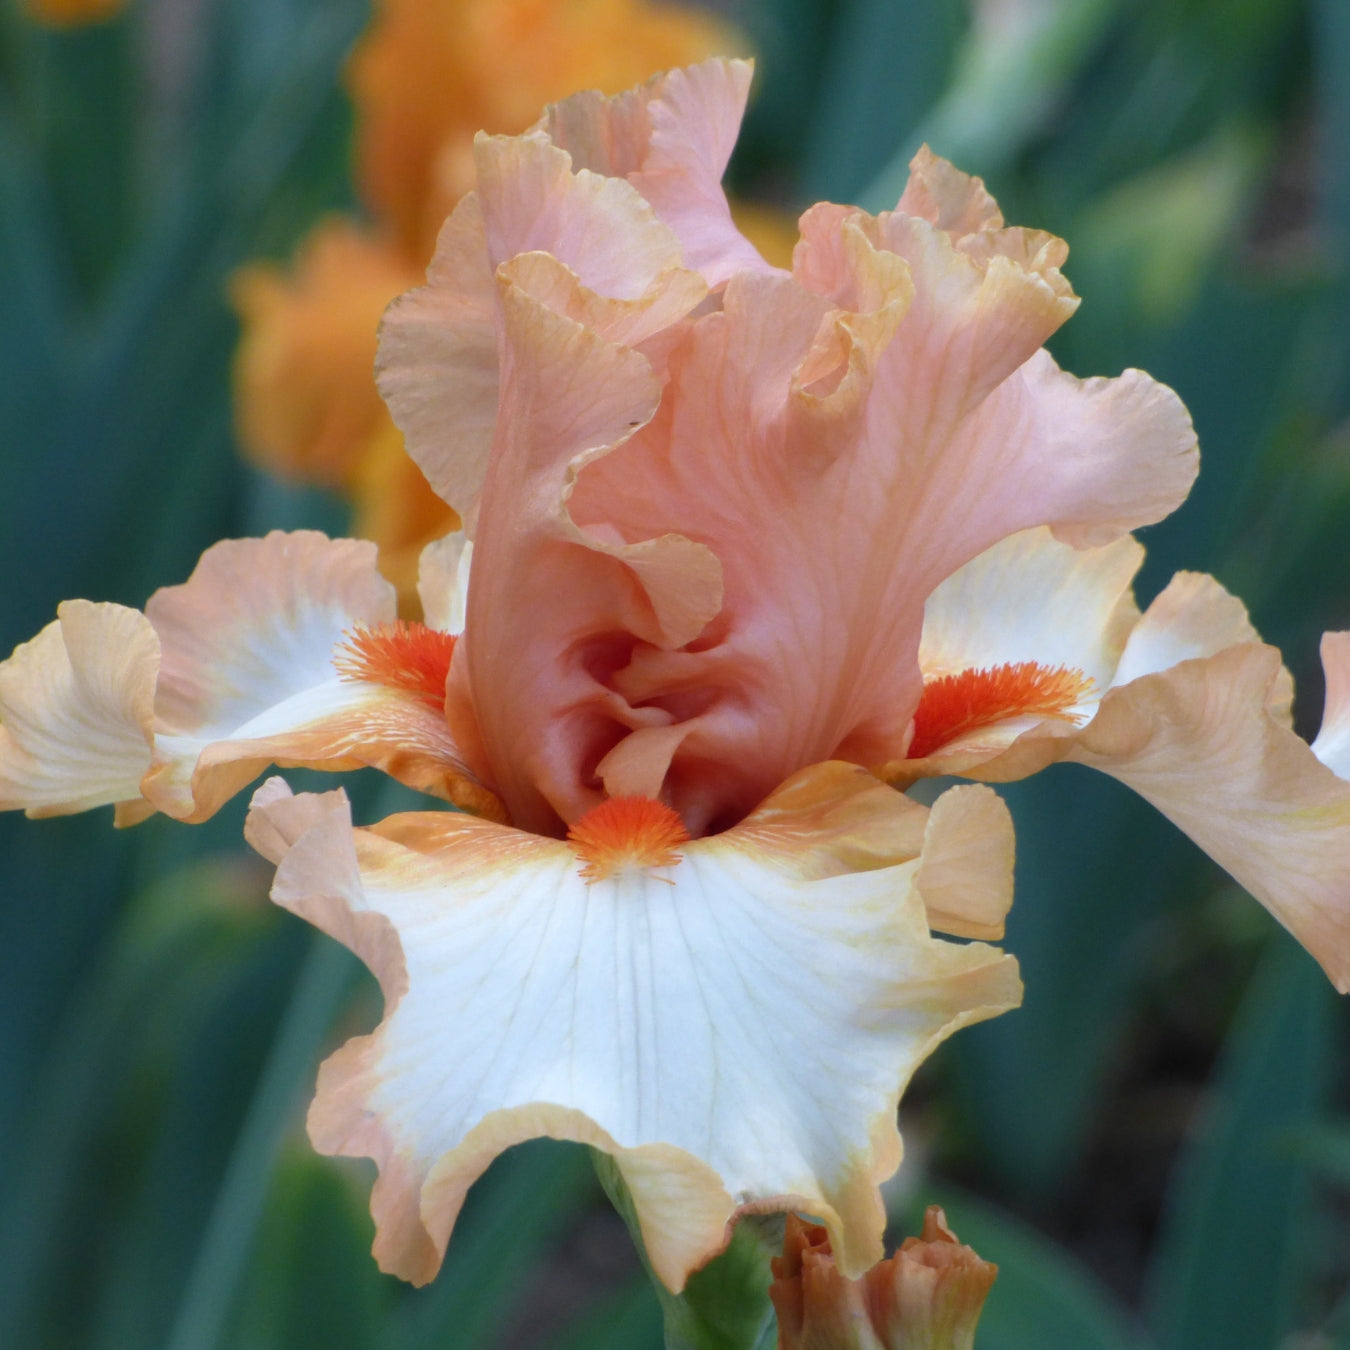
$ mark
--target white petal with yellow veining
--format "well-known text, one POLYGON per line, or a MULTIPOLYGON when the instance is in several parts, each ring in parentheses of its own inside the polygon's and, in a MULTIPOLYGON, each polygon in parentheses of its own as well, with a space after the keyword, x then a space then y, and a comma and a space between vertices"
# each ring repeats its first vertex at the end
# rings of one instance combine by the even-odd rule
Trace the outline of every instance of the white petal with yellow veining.
MULTIPOLYGON (((570 845, 462 816, 405 816, 353 833, 342 801, 321 809, 270 784, 256 798, 250 837, 280 863, 273 897, 349 943, 379 974, 387 999, 386 1020, 372 1036, 348 1045, 324 1068, 310 1130, 325 1151, 376 1155, 383 1175, 372 1204, 382 1233, 375 1247, 387 1269, 421 1280, 433 1274, 464 1189, 498 1150, 532 1132, 582 1139, 614 1153, 632 1191, 655 1269, 672 1288, 719 1249, 740 1208, 788 1204, 821 1215, 851 1271, 879 1258, 884 1217, 876 1187, 900 1160, 893 1110, 900 1091, 921 1060, 953 1029, 1015 1005, 1021 994, 1014 961, 992 948, 931 938, 917 881, 918 857, 850 873, 842 860, 856 839, 851 822, 834 829, 840 857, 828 860, 831 803, 883 792, 897 817, 923 810, 851 766, 828 765, 800 774, 738 828, 685 845, 673 868, 629 871, 587 885, 570 845), (653 1148, 672 1154, 650 1181, 642 1164, 653 1148), (807 822, 825 830, 802 839, 807 822)), ((1007 887, 1006 854, 971 872, 971 884, 1007 887)), ((1006 812, 990 824, 1009 832, 1006 812)))

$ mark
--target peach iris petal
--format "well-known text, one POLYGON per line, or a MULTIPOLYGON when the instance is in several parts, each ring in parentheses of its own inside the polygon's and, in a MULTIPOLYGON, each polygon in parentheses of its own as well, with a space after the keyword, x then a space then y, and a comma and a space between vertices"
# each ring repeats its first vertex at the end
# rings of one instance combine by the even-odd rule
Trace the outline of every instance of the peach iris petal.
MULTIPOLYGON (((503 1148, 537 1133, 579 1140, 612 1152, 631 1190, 654 1269, 672 1289, 723 1246, 736 1215, 748 1209, 802 1207, 826 1220, 842 1268, 856 1275, 880 1256, 885 1217, 877 1186, 900 1162, 895 1101, 916 1065, 951 1031, 1018 1003, 1016 963, 993 948, 932 939, 923 911, 928 855, 964 855, 976 832, 1010 837, 1006 811, 977 789, 983 808, 937 818, 851 765, 827 764, 802 772, 729 833, 683 844, 672 867, 628 869, 589 884, 570 845, 454 813, 394 817, 373 830, 353 830, 342 794, 294 799, 277 779, 258 792, 248 828, 253 844, 279 864, 273 897, 353 948, 381 979, 386 1017, 374 1034, 352 1041, 323 1066, 309 1129, 322 1151, 375 1157, 381 1170, 372 1200, 381 1265, 421 1283, 434 1275, 467 1187, 503 1148)), ((1012 880, 1006 848, 958 878, 938 860, 936 890, 1006 896, 1012 880)))
POLYGON ((119 819, 134 820, 142 776, 150 765, 155 686, 160 662, 160 644, 153 628, 141 613, 118 605, 76 600, 62 603, 56 620, 0 665, 0 809, 24 809, 30 817, 73 813, 112 803, 128 803, 119 810, 119 819))
POLYGON ((330 540, 314 532, 274 533, 261 540, 226 541, 207 551, 188 583, 156 592, 146 610, 164 648, 156 706, 159 723, 154 764, 142 787, 157 808, 182 819, 203 820, 271 763, 342 769, 376 766, 411 786, 492 815, 501 814, 492 797, 465 768, 442 711, 400 686, 344 677, 340 665, 351 629, 381 625, 394 619, 394 592, 376 570, 374 544, 330 540))
POLYGON ((410 256, 427 256, 441 221, 473 181, 469 142, 480 128, 509 133, 524 131, 545 104, 579 89, 623 90, 659 69, 698 60, 709 52, 736 50, 741 44, 719 21, 699 10, 627 0, 380 0, 372 26, 355 52, 348 73, 359 114, 357 156, 359 182, 369 204, 393 225, 410 256))
POLYGON ((1321 647, 1326 687, 1325 709, 1321 727, 1312 747, 1315 754, 1341 778, 1350 780, 1350 631, 1324 634, 1321 647))
POLYGON ((946 576, 1007 534, 1042 524, 1081 547, 1162 517, 1185 495, 1195 471, 1194 433, 1176 395, 1139 374, 1082 382, 1060 372, 1039 345, 1074 308, 1058 239, 1004 226, 983 186, 925 152, 916 159, 904 210, 874 218, 851 208, 821 206, 806 214, 792 278, 762 267, 729 276, 718 307, 701 306, 647 202, 677 234, 690 264, 688 221, 708 212, 746 71, 714 61, 610 101, 586 94, 553 109, 530 137, 479 141, 480 186, 447 226, 428 286, 390 311, 381 345, 382 387, 431 481, 461 511, 479 542, 479 572, 451 714, 463 745, 474 745, 518 824, 552 833, 609 794, 665 794, 696 834, 738 818, 797 767, 836 755, 872 766, 900 759, 920 686, 917 657, 924 599, 946 576))
POLYGON ((617 531, 584 530, 566 508, 580 465, 615 451, 652 415, 661 393, 644 358, 630 348, 611 344, 506 284, 503 290, 504 340, 503 399, 523 415, 501 420, 483 496, 459 680, 473 711, 494 781, 517 825, 548 833, 560 818, 573 819, 599 801, 600 793, 584 786, 602 755, 632 726, 665 726, 670 715, 658 707, 636 709, 606 685, 604 676, 626 661, 635 638, 676 647, 693 639, 722 603, 719 562, 706 547, 673 533, 628 544, 617 531))
POLYGON ((745 61, 709 60, 695 66, 667 71, 638 88, 608 99, 585 92, 549 108, 538 125, 554 144, 570 153, 576 167, 631 182, 681 241, 685 265, 702 273, 714 289, 740 270, 773 270, 735 226, 721 180, 735 145, 754 69, 745 61))
MULTIPOLYGON (((157 809, 181 820, 203 821, 271 763, 341 770, 372 765, 417 788, 497 818, 503 813, 497 799, 466 769, 443 712, 450 642, 445 635, 413 627, 381 639, 394 616, 394 591, 376 570, 374 544, 330 540, 314 532, 275 533, 262 540, 227 541, 207 551, 188 583, 156 592, 145 612, 75 600, 60 606, 59 619, 0 666, 0 807, 51 815, 117 802, 119 824, 133 823, 157 809)), ((440 597, 434 577, 428 591, 437 606, 454 609, 440 597)))
POLYGON ((1278 650, 1247 642, 1137 679, 1110 692, 1092 721, 1075 740, 1069 758, 1112 774, 1155 805, 1255 896, 1315 957, 1341 992, 1350 992, 1350 785, 1321 762, 1280 716, 1288 683, 1278 650))
POLYGON ((929 677, 1023 661, 1073 667, 1091 676, 1096 691, 1073 709, 1074 718, 1037 719, 1013 712, 920 758, 885 766, 891 780, 905 784, 925 775, 959 773, 989 781, 1013 781, 1061 759, 1087 764, 1118 778, 1147 798, 1219 862, 1307 947, 1343 992, 1350 986, 1350 785, 1345 756, 1350 639, 1328 634, 1323 647, 1329 695, 1322 732, 1310 748, 1291 729, 1292 682, 1274 649, 1262 644, 1241 603, 1209 576, 1180 572, 1140 616, 1128 588, 1142 553, 1131 540, 1079 552, 1038 530, 1003 542, 952 576, 930 597, 920 658, 929 677))

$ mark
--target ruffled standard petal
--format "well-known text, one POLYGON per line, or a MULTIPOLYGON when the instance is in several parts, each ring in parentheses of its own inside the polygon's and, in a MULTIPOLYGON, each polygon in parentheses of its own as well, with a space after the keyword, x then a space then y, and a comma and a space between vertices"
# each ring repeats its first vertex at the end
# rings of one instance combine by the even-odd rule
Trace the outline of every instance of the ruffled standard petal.
POLYGON ((120 822, 136 819, 141 777, 150 765, 156 679, 160 664, 160 643, 151 624, 140 612, 117 605, 75 600, 62 603, 56 620, 0 665, 0 809, 23 809, 31 817, 71 813, 118 802, 120 822))
POLYGON ((394 225, 411 256, 427 256, 439 225, 456 201, 472 186, 471 139, 479 129, 505 133, 524 132, 545 104, 581 88, 617 93, 657 70, 741 47, 739 39, 706 11, 641 0, 581 0, 577 3, 539 5, 535 0, 381 0, 374 23, 354 54, 348 73, 358 111, 357 177, 368 202, 394 225))
POLYGON ((442 230, 426 287, 409 294, 391 308, 380 333, 379 386, 407 440, 408 450, 431 484, 458 512, 474 534, 501 393, 496 276, 499 272, 519 291, 609 340, 635 346, 674 324, 698 305, 708 289, 699 274, 682 266, 679 240, 628 182, 573 167, 570 156, 536 133, 514 138, 480 136, 474 148, 480 188, 463 201, 442 230))
POLYGON ((584 92, 549 108, 538 125, 555 145, 569 152, 576 166, 630 182, 680 239, 685 266, 702 273, 711 288, 721 287, 735 272, 773 270, 735 225, 720 182, 737 139, 754 68, 746 61, 715 59, 653 77, 647 84, 611 99, 584 92))
POLYGON ((271 763, 343 770, 366 766, 380 768, 410 785, 496 816, 496 800, 465 770, 444 718, 444 697, 453 640, 419 625, 394 625, 394 591, 376 570, 373 544, 330 539, 312 532, 274 533, 261 540, 227 541, 207 551, 188 583, 156 592, 146 610, 164 651, 157 696, 154 762, 141 787, 147 799, 164 812, 189 821, 203 820, 271 763))
POLYGON ((721 568, 708 547, 677 534, 621 533, 606 521, 578 523, 568 506, 579 476, 611 454, 627 455, 629 438, 656 412, 661 389, 645 356, 555 312, 503 280, 503 406, 511 410, 499 424, 475 545, 475 584, 469 595, 461 689, 512 821, 542 833, 555 832, 559 819, 570 821, 601 799, 592 768, 628 728, 670 722, 662 708, 635 709, 605 685, 604 677, 635 639, 675 647, 692 640, 722 605, 721 568))
MULTIPOLYGON (((805 771, 726 835, 680 844, 673 862, 628 865, 588 884, 578 846, 451 814, 395 817, 374 830, 352 830, 344 801, 290 797, 283 784, 269 784, 256 796, 249 837, 279 864, 273 897, 348 944, 377 972, 386 996, 386 1018, 375 1033, 349 1043, 323 1067, 309 1128, 321 1151, 375 1157, 381 1171, 372 1200, 381 1265, 421 1283, 433 1276, 467 1187, 501 1149, 537 1133, 584 1141, 613 1153, 631 1191, 655 1271, 673 1289, 724 1245, 733 1219, 744 1210, 795 1207, 824 1219, 843 1268, 856 1274, 880 1257, 884 1212, 876 1186, 900 1161, 895 1101, 916 1065, 952 1030, 1015 1005, 1021 995, 1013 961, 992 948, 933 940, 923 915, 923 864, 915 847, 895 848, 925 820, 923 810, 851 766, 832 764, 805 771)), ((967 874, 978 889, 1005 893, 1010 880, 1001 863, 967 874)))

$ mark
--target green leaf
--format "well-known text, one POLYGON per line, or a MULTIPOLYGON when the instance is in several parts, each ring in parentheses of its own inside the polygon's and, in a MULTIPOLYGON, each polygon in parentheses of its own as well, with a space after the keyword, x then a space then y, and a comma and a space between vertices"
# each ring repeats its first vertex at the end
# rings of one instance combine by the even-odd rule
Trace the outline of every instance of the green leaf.
POLYGON ((352 985, 356 962, 349 952, 324 935, 316 934, 238 1137, 183 1294, 168 1344, 170 1350, 212 1350, 219 1342, 239 1282, 251 1251, 270 1176, 285 1132, 293 1120, 301 1095, 310 1080, 320 1047, 335 1014, 352 985))
MULTIPOLYGON (((935 1203, 940 1203, 955 1234, 984 1259, 995 1262, 1000 1269, 975 1335, 978 1350, 1147 1350, 1148 1343, 1120 1303, 1071 1254, 1006 1212, 961 1192, 941 1188, 935 1203)), ((918 1214, 909 1216, 909 1226, 918 1227, 918 1214)))
POLYGON ((890 0, 859 0, 844 7, 829 46, 815 116, 809 124, 801 157, 800 181, 804 200, 851 201, 884 166, 900 141, 918 125, 928 108, 941 96, 959 40, 968 22, 968 6, 955 0, 913 0, 901 6, 890 0))
POLYGON ((904 139, 897 154, 859 198, 861 205, 873 211, 891 208, 903 191, 913 150, 924 142, 968 172, 989 174, 1005 167, 1049 118, 1063 89, 1087 63, 1120 6, 1120 0, 1052 0, 1048 3, 988 10, 985 22, 974 23, 959 52, 953 76, 943 95, 920 126, 904 139))
POLYGON ((1292 939, 1281 937, 1268 955, 1244 1001, 1225 1047, 1204 1129, 1183 1156, 1151 1272, 1153 1325, 1163 1350, 1268 1350, 1292 1329, 1308 1200, 1305 1174, 1290 1155, 1285 1139, 1290 1131, 1310 1124, 1319 1113, 1329 1064, 1335 997, 1327 980, 1292 939))
POLYGON ((426 1289, 410 1292, 399 1315, 390 1320, 385 1344, 396 1350, 474 1350, 489 1344, 508 1319, 546 1249, 556 1241, 581 1203, 595 1195, 595 1181, 584 1148, 541 1138, 516 1147, 500 1158, 474 1186, 458 1221, 441 1272, 426 1289))
POLYGON ((543 1343, 551 1350, 662 1350, 664 1339, 662 1306, 649 1281, 639 1278, 605 1300, 543 1343))
POLYGON ((778 1227, 771 1220, 763 1228, 754 1218, 739 1220, 727 1250, 690 1276, 681 1294, 672 1294, 652 1272, 642 1242, 633 1202, 611 1157, 593 1149, 592 1158, 603 1187, 627 1225, 650 1276, 664 1314, 667 1350, 757 1350, 769 1341, 775 1321, 769 1297, 771 1249, 765 1235, 778 1227))
POLYGON ((1129 1020, 1149 951, 1148 937, 1161 909, 1200 862, 1198 854, 1138 798, 1104 776, 1076 766, 1062 766, 1002 790, 1013 812, 1017 835, 1015 900, 1004 945, 1019 958, 1025 985, 1024 1006, 1010 1014, 964 1031, 943 1048, 945 1062, 954 1069, 965 1121, 987 1165, 1010 1194, 1027 1201, 1044 1202, 1071 1179, 1099 1092, 1129 1020))
POLYGON ((1350 1189, 1350 1121, 1321 1122, 1291 1130, 1285 1138, 1290 1157, 1324 1176, 1338 1187, 1350 1189))
POLYGON ((369 1217, 366 1211, 366 1186, 356 1187, 343 1166, 313 1153, 306 1140, 297 1139, 276 1168, 248 1282, 238 1304, 238 1317, 224 1343, 234 1350, 366 1350, 376 1344, 389 1279, 379 1272, 369 1253, 369 1217))

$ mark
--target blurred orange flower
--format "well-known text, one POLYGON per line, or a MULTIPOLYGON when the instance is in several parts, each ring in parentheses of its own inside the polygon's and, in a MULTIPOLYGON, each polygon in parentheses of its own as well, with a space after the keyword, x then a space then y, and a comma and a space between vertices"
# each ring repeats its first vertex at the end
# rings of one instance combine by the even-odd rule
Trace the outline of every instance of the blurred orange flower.
POLYGON ((26 9, 29 15, 37 21, 55 27, 73 27, 106 21, 118 13, 123 7, 124 0, 27 0, 26 9))
MULTIPOLYGON (((258 262, 235 274, 230 296, 244 328, 234 367, 238 437, 249 456, 270 472, 335 489, 355 500, 356 532, 380 544, 382 570, 395 582, 406 607, 414 609, 418 554, 425 543, 454 529, 459 522, 402 451, 401 438, 380 401, 373 379, 376 325, 388 301, 420 282, 443 220, 473 181, 473 136, 480 130, 515 134, 528 128, 545 104, 587 87, 614 94, 658 70, 743 46, 718 19, 691 9, 636 0, 381 0, 371 27, 349 61, 348 80, 357 111, 356 178, 374 225, 333 217, 314 228, 290 267, 258 262)), ((746 211, 742 225, 772 260, 787 263, 796 234, 769 211, 746 211)))

